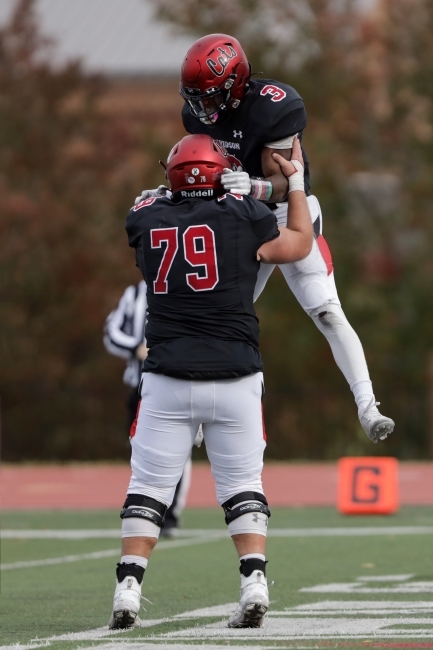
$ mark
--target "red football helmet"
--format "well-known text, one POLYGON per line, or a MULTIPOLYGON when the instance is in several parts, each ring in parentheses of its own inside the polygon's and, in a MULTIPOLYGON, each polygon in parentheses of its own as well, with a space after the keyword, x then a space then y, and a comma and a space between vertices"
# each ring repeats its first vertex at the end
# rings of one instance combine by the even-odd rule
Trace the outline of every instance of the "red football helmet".
POLYGON ((230 168, 230 163, 227 152, 219 142, 204 134, 186 136, 172 148, 167 160, 166 175, 171 187, 174 199, 185 198, 210 198, 223 194, 224 190, 220 179, 224 168, 230 168))
POLYGON ((205 124, 211 125, 227 116, 229 111, 237 108, 248 90, 249 81, 251 74, 251 67, 239 42, 233 37, 223 34, 210 34, 196 41, 187 52, 182 65, 181 72, 180 94, 189 103, 193 115, 205 124))

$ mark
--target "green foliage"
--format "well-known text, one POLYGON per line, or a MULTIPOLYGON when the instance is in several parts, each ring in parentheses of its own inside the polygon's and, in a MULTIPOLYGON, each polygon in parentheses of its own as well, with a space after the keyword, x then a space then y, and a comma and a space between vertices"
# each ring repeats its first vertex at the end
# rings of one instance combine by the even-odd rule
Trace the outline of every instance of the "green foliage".
MULTIPOLYGON (((346 315, 363 342, 376 393, 384 411, 397 421, 396 433, 384 445, 372 445, 359 427, 351 394, 332 358, 328 344, 295 302, 277 270, 257 303, 266 376, 265 404, 269 458, 335 458, 346 453, 394 454, 402 458, 423 458, 433 454, 432 390, 431 385, 433 281, 431 206, 433 202, 433 5, 427 0, 380 0, 372 13, 361 13, 355 0, 267 0, 152 0, 159 17, 196 36, 219 31, 239 37, 255 70, 292 84, 304 98, 310 120, 303 139, 310 158, 314 193, 319 197, 324 214, 325 234, 333 253, 338 290, 346 315)), ((49 59, 50 45, 39 36, 32 0, 20 0, 11 24, 0 31, 0 385, 3 413, 3 458, 10 460, 126 458, 128 454, 125 432, 125 392, 121 383, 123 362, 108 355, 102 345, 102 325, 126 285, 139 279, 124 231, 124 218, 137 191, 163 183, 163 172, 154 162, 165 157, 174 141, 183 135, 176 79, 169 94, 152 80, 148 111, 134 120, 109 108, 110 81, 85 74, 79 61, 54 69, 49 59), (158 92, 164 99, 150 106, 158 92)))
POLYGON ((124 428, 124 408, 120 377, 122 366, 109 357, 102 346, 102 326, 107 313, 114 306, 126 284, 138 279, 124 231, 124 220, 137 186, 139 170, 132 169, 129 160, 141 145, 126 123, 101 111, 99 105, 105 91, 104 80, 85 75, 78 61, 54 70, 49 61, 49 45, 39 37, 31 0, 24 0, 18 5, 11 24, 0 32, 0 344, 1 356, 0 381, 3 411, 3 457, 10 460, 79 458, 84 459, 127 455, 124 428))

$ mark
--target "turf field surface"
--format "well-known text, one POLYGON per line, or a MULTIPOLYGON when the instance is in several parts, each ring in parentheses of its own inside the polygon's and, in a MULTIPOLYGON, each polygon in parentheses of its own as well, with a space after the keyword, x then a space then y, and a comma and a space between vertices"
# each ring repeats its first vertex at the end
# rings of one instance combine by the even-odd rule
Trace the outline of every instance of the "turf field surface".
POLYGON ((143 594, 152 604, 142 601, 148 612, 142 612, 143 629, 110 633, 107 629, 114 587, 114 569, 119 557, 119 511, 79 512, 5 512, 2 517, 2 576, 0 603, 0 648, 71 648, 93 648, 121 650, 127 646, 138 650, 208 648, 238 648, 401 647, 433 648, 433 507, 410 507, 391 517, 343 517, 331 508, 275 508, 270 521, 268 549, 268 579, 276 582, 270 589, 271 605, 264 627, 259 630, 227 630, 225 624, 237 601, 239 585, 238 562, 219 509, 189 510, 184 513, 181 536, 173 540, 161 540, 145 574, 143 594))

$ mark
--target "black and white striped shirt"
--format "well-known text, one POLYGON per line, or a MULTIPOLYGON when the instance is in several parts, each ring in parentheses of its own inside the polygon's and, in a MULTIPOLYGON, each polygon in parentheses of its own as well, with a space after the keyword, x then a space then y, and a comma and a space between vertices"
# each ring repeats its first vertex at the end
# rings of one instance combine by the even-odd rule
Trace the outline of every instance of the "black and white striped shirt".
POLYGON ((103 342, 105 347, 109 353, 127 360, 127 365, 123 377, 124 383, 132 387, 137 387, 140 381, 142 361, 136 357, 136 348, 145 341, 144 331, 146 319, 147 299, 146 295, 147 287, 145 282, 141 281, 138 285, 127 287, 118 304, 117 308, 110 313, 105 322, 103 342))

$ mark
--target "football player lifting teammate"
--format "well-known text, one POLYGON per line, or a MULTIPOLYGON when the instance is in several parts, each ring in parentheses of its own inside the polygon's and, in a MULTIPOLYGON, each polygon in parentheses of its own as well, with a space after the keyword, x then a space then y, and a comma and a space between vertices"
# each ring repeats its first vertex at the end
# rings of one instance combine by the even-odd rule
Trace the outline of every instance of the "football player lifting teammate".
MULTIPOLYGON (((251 66, 239 42, 231 36, 223 34, 211 34, 197 40, 188 51, 182 64, 180 92, 185 101, 182 113, 183 124, 187 132, 195 134, 208 134, 222 143, 231 155, 238 159, 238 167, 228 169, 221 180, 225 190, 239 194, 251 196, 267 204, 274 212, 279 223, 285 223, 287 207, 287 180, 272 155, 276 152, 289 159, 294 135, 301 137, 307 122, 304 102, 294 88, 273 79, 251 78, 251 66)), ((362 345, 358 336, 348 321, 341 307, 336 288, 331 254, 322 232, 322 215, 318 200, 310 191, 310 181, 307 157, 303 151, 305 190, 315 234, 314 246, 309 256, 302 261, 279 265, 287 284, 300 304, 329 342, 335 361, 349 384, 358 408, 359 420, 368 437, 374 442, 385 439, 393 430, 395 422, 379 413, 362 345)), ((254 296, 255 301, 262 291, 273 269, 272 265, 261 265, 254 296)), ((142 193, 146 197, 156 189, 142 193)))
POLYGON ((263 203, 251 197, 225 192, 220 178, 230 163, 227 152, 208 135, 188 135, 169 154, 166 171, 173 195, 145 198, 130 210, 126 226, 130 246, 135 248, 137 264, 147 284, 148 316, 146 327, 148 355, 143 364, 141 392, 142 397, 131 441, 131 477, 122 513, 122 555, 118 567, 110 629, 137 627, 143 577, 151 553, 157 542, 169 506, 201 423, 216 486, 217 499, 224 511, 226 523, 240 559, 241 596, 238 607, 228 622, 229 627, 260 627, 269 605, 265 553, 267 524, 270 513, 261 480, 265 442, 262 414, 263 366, 258 347, 258 322, 253 305, 253 296, 260 264, 278 264, 297 261, 309 256, 313 243, 313 230, 304 190, 302 155, 298 139, 294 141, 291 163, 275 153, 275 161, 289 180, 288 213, 285 226, 278 226, 273 212, 263 203))

